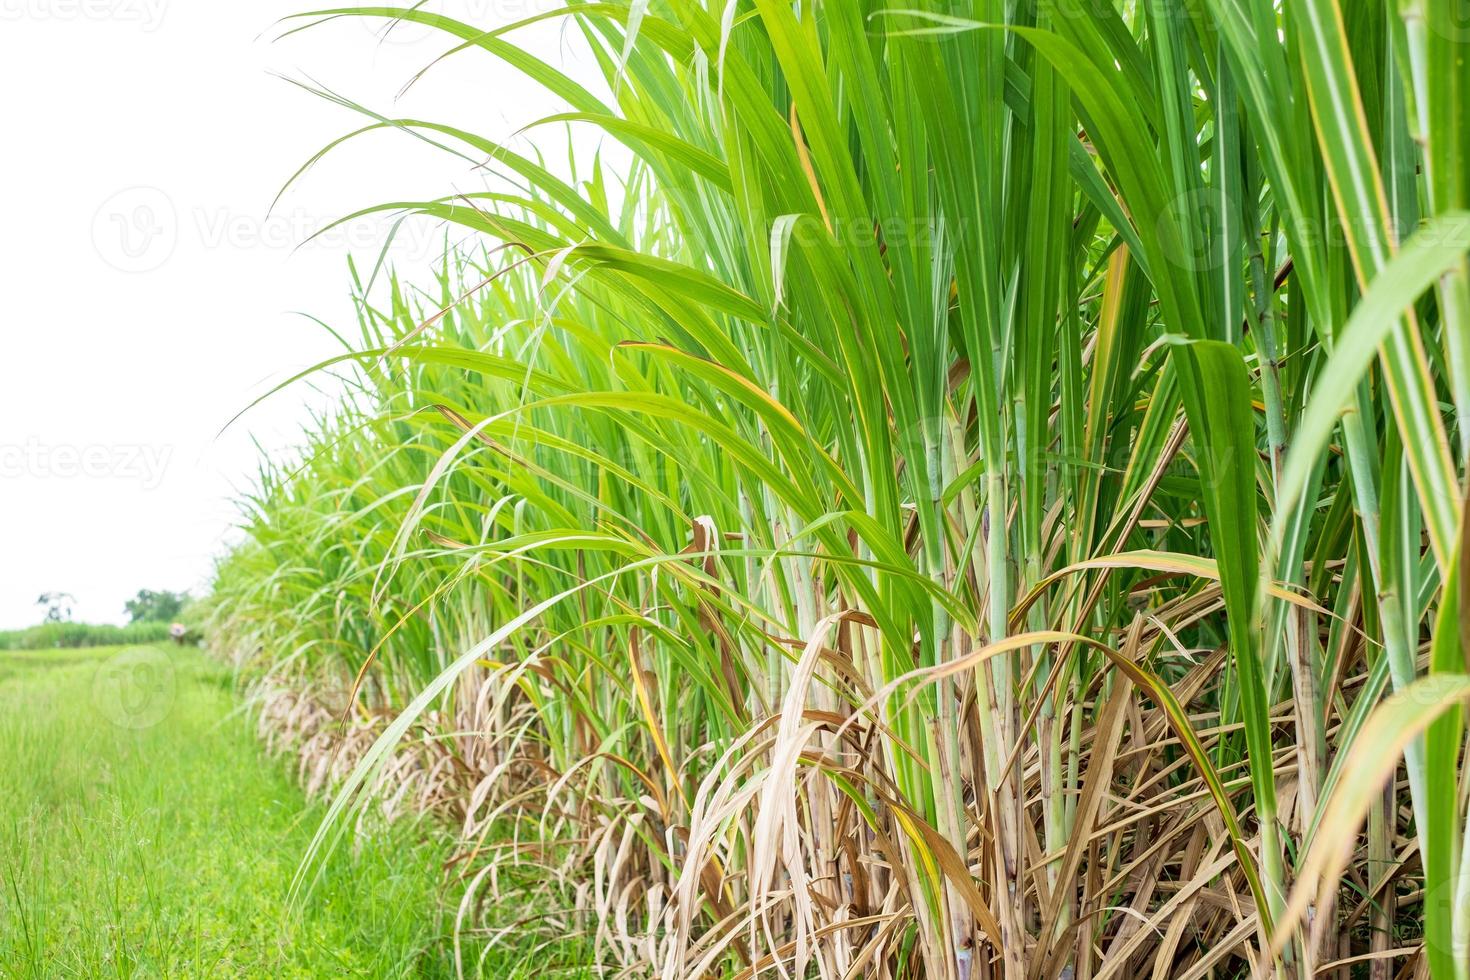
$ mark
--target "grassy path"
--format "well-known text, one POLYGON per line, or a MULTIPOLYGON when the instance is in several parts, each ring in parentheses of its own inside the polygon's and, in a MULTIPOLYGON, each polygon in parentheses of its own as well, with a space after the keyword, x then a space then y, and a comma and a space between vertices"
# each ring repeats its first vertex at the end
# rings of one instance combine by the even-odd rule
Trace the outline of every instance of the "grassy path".
POLYGON ((0 977, 375 977, 452 975, 435 911, 438 853, 402 827, 336 858, 304 914, 288 918, 285 898, 293 872, 322 812, 306 802, 281 764, 264 756, 234 704, 228 673, 193 650, 134 647, 70 651, 0 652, 0 977))

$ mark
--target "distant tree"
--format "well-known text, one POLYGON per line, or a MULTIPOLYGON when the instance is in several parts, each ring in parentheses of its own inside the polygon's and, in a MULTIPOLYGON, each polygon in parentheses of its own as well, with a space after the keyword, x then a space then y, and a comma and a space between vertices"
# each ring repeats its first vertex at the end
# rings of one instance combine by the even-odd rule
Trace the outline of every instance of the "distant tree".
POLYGON ((129 614, 131 623, 148 622, 171 622, 176 619, 189 598, 188 593, 177 593, 164 590, 157 591, 145 589, 138 592, 135 598, 125 602, 125 611, 129 614))
POLYGON ((72 617, 72 607, 77 600, 71 593, 57 591, 44 593, 37 598, 36 604, 45 608, 44 623, 57 623, 70 621, 72 617))

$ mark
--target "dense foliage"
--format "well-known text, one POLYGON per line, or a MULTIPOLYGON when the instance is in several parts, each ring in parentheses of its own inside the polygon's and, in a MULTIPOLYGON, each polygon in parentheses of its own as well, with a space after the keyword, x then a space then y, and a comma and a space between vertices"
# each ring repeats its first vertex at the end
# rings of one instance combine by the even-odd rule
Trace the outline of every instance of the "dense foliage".
POLYGON ((220 640, 257 666, 395 716, 343 787, 317 845, 331 844, 410 731, 448 745, 463 792, 467 928, 474 928, 476 884, 532 866, 612 964, 667 976, 1179 977, 1273 971, 1296 977, 1350 956, 1376 971, 1464 979, 1470 971, 1470 860, 1461 768, 1467 646, 1460 615, 1470 378, 1468 31, 1449 4, 1360 0, 904 0, 613 0, 546 11, 586 39, 607 81, 596 93, 515 44, 514 27, 486 29, 419 8, 321 12, 435 27, 455 56, 501 58, 567 102, 554 121, 622 143, 634 162, 616 175, 584 156, 560 167, 454 124, 368 114, 363 130, 429 140, 483 168, 486 190, 380 209, 474 236, 426 290, 363 291, 357 348, 321 369, 347 371, 354 387, 293 465, 266 469, 246 515, 247 541, 220 565, 215 595, 220 640))
POLYGON ((135 597, 124 602, 125 610, 129 616, 130 623, 151 622, 171 623, 178 619, 189 601, 189 594, 162 590, 141 589, 135 597))
POLYGON ((74 648, 159 643, 169 639, 168 623, 152 622, 131 623, 124 626, 63 621, 53 621, 18 630, 0 631, 0 650, 38 650, 50 648, 74 648))

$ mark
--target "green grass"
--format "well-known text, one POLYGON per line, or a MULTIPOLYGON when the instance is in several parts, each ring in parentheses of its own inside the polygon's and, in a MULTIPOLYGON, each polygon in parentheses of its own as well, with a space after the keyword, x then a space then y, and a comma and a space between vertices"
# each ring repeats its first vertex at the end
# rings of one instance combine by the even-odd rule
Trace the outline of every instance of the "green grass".
POLYGON ((440 931, 448 921, 437 914, 440 852, 399 824, 338 853, 303 913, 289 917, 285 900, 293 873, 322 813, 306 803, 283 764, 264 756, 233 699, 229 672, 191 648, 98 648, 84 651, 0 653, 0 787, 0 977, 452 976, 452 961, 440 931), (132 671, 122 687, 116 683, 119 668, 132 671))
POLYGON ((0 650, 16 650, 62 648, 79 648, 165 642, 169 637, 169 622, 138 622, 125 625, 66 622, 40 624, 18 630, 0 631, 0 650))

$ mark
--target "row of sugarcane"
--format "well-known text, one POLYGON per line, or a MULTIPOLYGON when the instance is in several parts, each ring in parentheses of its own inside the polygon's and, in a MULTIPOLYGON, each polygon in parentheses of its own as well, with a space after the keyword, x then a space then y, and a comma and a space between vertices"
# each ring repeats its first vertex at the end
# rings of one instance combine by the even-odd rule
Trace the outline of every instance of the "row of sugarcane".
MULTIPOLYGON (((324 92, 367 118, 350 136, 394 132, 463 156, 485 189, 369 208, 452 230, 440 268, 359 285, 361 333, 319 371, 342 375, 345 395, 292 464, 265 468, 246 513, 247 540, 219 566, 217 623, 276 671, 340 684, 397 715, 343 786, 310 859, 321 858, 401 740, 473 703, 506 722, 440 736, 499 745, 473 791, 495 818, 481 836, 536 837, 582 876, 604 962, 660 976, 1128 977, 1426 971, 1437 978, 1470 978, 1470 867, 1462 757, 1469 640, 1461 624, 1470 376, 1469 25, 1454 4, 1411 0, 615 1, 560 4, 508 25, 471 24, 425 8, 345 8, 302 15, 288 30, 346 17, 433 27, 451 56, 500 59, 566 103, 535 131, 601 139, 617 165, 575 149, 554 163, 524 139, 494 140, 449 122, 387 116, 324 92), (597 68, 597 86, 517 45, 517 30, 557 21, 597 68)), ((485 848, 469 863, 529 860, 515 848, 485 848)))

